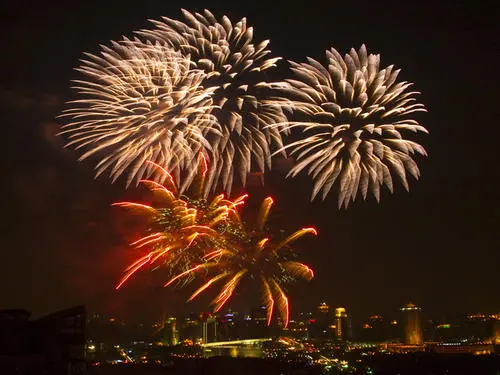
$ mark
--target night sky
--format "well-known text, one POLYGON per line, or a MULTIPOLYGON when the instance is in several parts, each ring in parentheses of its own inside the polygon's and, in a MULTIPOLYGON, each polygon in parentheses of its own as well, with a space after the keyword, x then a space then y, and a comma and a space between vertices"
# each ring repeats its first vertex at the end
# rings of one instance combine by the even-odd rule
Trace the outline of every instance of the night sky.
MULTIPOLYGON (((74 70, 83 51, 97 53, 100 45, 150 25, 147 20, 165 16, 181 19, 180 7, 195 11, 210 9, 218 17, 226 14, 234 21, 245 16, 254 27, 256 40, 270 39, 274 55, 301 62, 308 56, 324 61, 324 50, 333 46, 343 54, 365 42, 369 52, 381 54, 381 66, 393 64, 402 69, 399 79, 415 82, 429 113, 418 116, 431 135, 418 138, 429 152, 429 159, 418 159, 422 176, 419 181, 410 180, 410 194, 399 185, 392 196, 386 190, 379 205, 371 196, 364 203, 360 198, 346 210, 338 210, 335 196, 309 203, 312 182, 305 176, 285 181, 279 165, 267 178, 264 188, 254 181, 247 187, 254 203, 269 194, 277 198, 272 220, 277 226, 290 232, 302 226, 317 226, 320 237, 298 243, 301 259, 315 268, 316 279, 291 287, 292 311, 310 309, 323 300, 334 305, 344 305, 357 316, 374 313, 395 314, 400 306, 412 300, 433 315, 455 312, 500 311, 499 270, 498 141, 498 46, 493 1, 481 1, 482 5, 466 6, 457 1, 296 1, 89 1, 17 1, 0 11, 2 34, 1 82, 0 91, 2 138, 2 269, 0 273, 0 308, 24 307, 39 315, 84 302, 90 310, 134 317, 159 317, 161 307, 174 311, 201 309, 203 305, 183 305, 184 292, 162 291, 145 272, 118 293, 112 290, 123 269, 134 256, 126 244, 130 236, 128 222, 109 204, 127 198, 140 196, 141 192, 124 189, 123 181, 112 185, 105 178, 93 179, 93 162, 77 163, 77 154, 63 148, 63 140, 56 136, 60 123, 55 119, 71 96, 69 80, 79 77, 74 70)), ((236 298, 235 308, 244 306, 242 301, 253 294, 252 287, 245 287, 236 298)), ((286 73, 286 62, 281 63, 280 71, 286 73)))

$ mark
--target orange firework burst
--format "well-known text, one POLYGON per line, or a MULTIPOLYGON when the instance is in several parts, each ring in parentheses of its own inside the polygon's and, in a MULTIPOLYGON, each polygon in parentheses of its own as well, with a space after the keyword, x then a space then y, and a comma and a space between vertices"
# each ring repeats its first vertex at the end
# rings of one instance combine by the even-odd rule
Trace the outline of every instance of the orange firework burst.
POLYGON ((288 325, 289 315, 289 302, 283 286, 299 277, 310 281, 314 276, 313 270, 305 264, 288 259, 286 255, 290 255, 290 244, 306 234, 318 234, 314 228, 302 228, 280 241, 275 242, 266 233, 264 229, 273 199, 269 197, 263 201, 255 226, 247 227, 240 218, 236 210, 228 220, 228 224, 218 240, 220 247, 204 255, 203 261, 171 278, 165 285, 166 286, 202 271, 210 275, 209 279, 194 292, 188 300, 191 301, 214 284, 223 281, 225 281, 212 303, 215 312, 219 311, 230 299, 242 279, 249 276, 254 280, 259 280, 263 293, 263 300, 267 307, 267 323, 270 324, 274 309, 278 311, 285 327, 288 325))
MULTIPOLYGON (((199 197, 201 192, 207 169, 206 158, 201 154, 199 161, 198 183, 193 184, 198 187, 198 192, 193 193, 196 198, 189 198, 179 193, 172 177, 164 168, 153 162, 147 162, 153 167, 159 170, 164 176, 164 184, 149 180, 140 180, 150 191, 156 195, 161 203, 155 206, 132 202, 119 202, 112 205, 138 211, 145 214, 151 224, 147 234, 130 244, 141 252, 141 256, 126 269, 122 278, 116 287, 117 290, 138 271, 147 266, 159 267, 163 265, 171 274, 183 274, 186 270, 190 270, 194 264, 205 262, 205 253, 217 243, 221 231, 225 230, 227 223, 237 220, 236 207, 244 203, 246 195, 232 200, 226 200, 222 194, 209 201, 199 197)), ((186 284, 191 279, 184 277, 182 281, 186 284)))

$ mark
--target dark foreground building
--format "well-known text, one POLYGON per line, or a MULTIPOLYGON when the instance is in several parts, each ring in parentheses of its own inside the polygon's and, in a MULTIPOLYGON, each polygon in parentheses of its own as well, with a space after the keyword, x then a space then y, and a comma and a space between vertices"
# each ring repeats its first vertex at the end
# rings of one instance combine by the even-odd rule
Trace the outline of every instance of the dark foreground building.
POLYGON ((30 312, 18 309, 0 311, 0 374, 16 375, 20 374, 25 375, 37 374, 46 375, 77 375, 85 373, 85 363, 84 359, 85 347, 85 329, 86 315, 84 306, 78 306, 68 309, 59 311, 36 320, 30 320, 30 312))

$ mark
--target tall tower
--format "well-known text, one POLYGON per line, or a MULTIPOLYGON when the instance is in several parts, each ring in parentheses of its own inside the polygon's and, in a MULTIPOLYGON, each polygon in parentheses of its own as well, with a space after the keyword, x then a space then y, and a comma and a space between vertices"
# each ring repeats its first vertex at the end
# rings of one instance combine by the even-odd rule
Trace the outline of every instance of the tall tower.
POLYGON ((172 316, 168 316, 164 315, 160 324, 158 331, 161 335, 161 340, 167 345, 177 345, 179 340, 179 333, 176 326, 176 317, 172 316))
POLYGON ((339 307, 335 309, 335 338, 340 341, 347 340, 351 340, 351 324, 350 319, 345 308, 343 307, 339 307))
POLYGON ((423 345, 423 337, 421 325, 421 308, 409 302, 405 307, 401 308, 403 315, 404 341, 406 345, 423 345))
POLYGON ((202 342, 205 344, 209 342, 217 341, 217 322, 216 317, 208 313, 203 313, 199 316, 202 323, 202 342), (210 328, 211 325, 212 331, 210 328))

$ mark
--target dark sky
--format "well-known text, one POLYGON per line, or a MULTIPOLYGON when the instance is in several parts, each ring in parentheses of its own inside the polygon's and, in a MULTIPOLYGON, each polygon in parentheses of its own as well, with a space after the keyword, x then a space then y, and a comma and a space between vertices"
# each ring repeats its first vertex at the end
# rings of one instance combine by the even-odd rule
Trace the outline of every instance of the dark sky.
POLYGON ((172 309, 183 309, 182 292, 171 293, 152 286, 150 276, 142 275, 118 294, 112 288, 132 255, 127 248, 122 217, 109 207, 111 203, 137 193, 103 179, 93 180, 92 163, 78 163, 76 154, 63 149, 55 118, 70 97, 69 83, 82 52, 98 52, 98 46, 149 25, 147 19, 165 17, 181 18, 180 7, 197 11, 208 8, 218 16, 226 14, 233 20, 246 16, 255 29, 256 40, 270 39, 274 55, 301 61, 307 56, 322 60, 325 49, 333 46, 343 53, 366 42, 369 52, 380 53, 383 66, 393 64, 402 69, 401 79, 415 82, 429 113, 418 117, 431 133, 421 139, 431 156, 420 161, 422 180, 412 181, 410 194, 398 187, 393 195, 385 193, 379 205, 370 197, 367 202, 357 201, 347 210, 338 211, 333 194, 324 202, 308 203, 312 184, 306 177, 283 181, 280 173, 269 174, 264 188, 254 185, 248 188, 255 201, 269 193, 278 198, 274 220, 289 231, 305 225, 316 225, 321 235, 314 241, 303 241, 300 256, 316 270, 316 278, 291 289, 293 310, 309 309, 323 299, 334 305, 344 305, 356 315, 375 313, 396 314, 399 306, 412 300, 430 313, 500 311, 499 271, 498 140, 498 47, 493 1, 482 1, 480 5, 468 6, 456 1, 257 1, 52 1, 34 2, 18 0, 0 10, 2 45, 0 92, 3 160, 2 200, 4 204, 1 240, 0 308, 25 307, 37 315, 84 302, 90 310, 130 315, 154 315, 163 304, 172 309))

